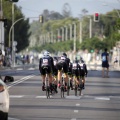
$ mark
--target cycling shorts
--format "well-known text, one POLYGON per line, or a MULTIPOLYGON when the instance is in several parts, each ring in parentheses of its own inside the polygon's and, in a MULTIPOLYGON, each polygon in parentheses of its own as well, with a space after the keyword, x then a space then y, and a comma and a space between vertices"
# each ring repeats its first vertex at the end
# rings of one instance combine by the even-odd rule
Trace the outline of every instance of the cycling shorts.
POLYGON ((46 71, 49 75, 52 71, 50 66, 46 67, 43 66, 40 71, 41 75, 45 75, 46 73, 46 71))
POLYGON ((61 71, 63 67, 63 72, 66 73, 68 73, 68 65, 64 62, 62 63, 57 63, 56 67, 58 67, 56 68, 60 71, 61 71))

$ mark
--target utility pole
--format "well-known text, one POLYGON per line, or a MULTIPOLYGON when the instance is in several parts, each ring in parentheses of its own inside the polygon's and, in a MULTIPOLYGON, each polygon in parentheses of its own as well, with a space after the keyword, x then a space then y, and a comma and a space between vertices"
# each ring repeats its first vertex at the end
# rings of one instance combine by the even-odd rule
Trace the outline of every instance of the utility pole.
POLYGON ((61 27, 62 31, 62 41, 64 41, 64 27, 61 27))
MULTIPOLYGON (((1 35, 0 40, 0 49, 3 50, 4 50, 4 25, 3 21, 0 21, 0 37, 1 35)), ((1 0, 0 13, 0 19, 3 19, 3 11, 2 4, 2 0, 1 0)))
MULTIPOLYGON (((14 27, 13 25, 12 32, 12 46, 11 44, 12 48, 12 63, 14 67, 15 65, 15 53, 13 43, 14 45, 14 27)), ((12 3, 12 25, 14 22, 14 3, 12 3)))
POLYGON ((76 23, 72 23, 74 24, 74 53, 76 53, 76 23))
POLYGON ((70 28, 70 40, 72 40, 72 24, 69 24, 70 28))
POLYGON ((92 20, 90 16, 89 20, 90 18, 89 30, 89 38, 92 38, 92 20))
POLYGON ((67 42, 68 38, 68 29, 66 25, 65 27, 65 32, 66 34, 65 39, 67 42))
POLYGON ((80 38, 79 42, 82 43, 82 21, 80 19, 80 35, 79 38, 80 36, 79 40, 80 38))

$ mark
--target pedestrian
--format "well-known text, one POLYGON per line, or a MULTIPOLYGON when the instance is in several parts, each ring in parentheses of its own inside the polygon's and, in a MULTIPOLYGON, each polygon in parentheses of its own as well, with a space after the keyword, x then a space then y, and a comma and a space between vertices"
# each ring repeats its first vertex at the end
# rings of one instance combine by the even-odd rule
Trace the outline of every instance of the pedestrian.
POLYGON ((114 67, 117 65, 118 61, 118 56, 115 56, 114 59, 114 67))
POLYGON ((2 50, 0 48, 0 67, 4 66, 3 65, 4 57, 2 53, 2 50))
POLYGON ((109 53, 107 53, 107 49, 106 47, 104 51, 101 55, 102 61, 102 76, 103 78, 106 77, 108 78, 109 76, 108 77, 109 67, 109 53), (106 70, 106 76, 105 73, 105 68, 106 70))

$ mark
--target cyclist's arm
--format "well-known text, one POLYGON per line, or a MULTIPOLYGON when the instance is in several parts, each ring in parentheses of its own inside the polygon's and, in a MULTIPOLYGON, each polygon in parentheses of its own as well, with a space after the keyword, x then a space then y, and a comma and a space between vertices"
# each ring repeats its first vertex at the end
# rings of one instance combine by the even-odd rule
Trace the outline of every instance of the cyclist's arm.
POLYGON ((41 72, 41 66, 42 58, 40 58, 39 63, 39 69, 41 72))

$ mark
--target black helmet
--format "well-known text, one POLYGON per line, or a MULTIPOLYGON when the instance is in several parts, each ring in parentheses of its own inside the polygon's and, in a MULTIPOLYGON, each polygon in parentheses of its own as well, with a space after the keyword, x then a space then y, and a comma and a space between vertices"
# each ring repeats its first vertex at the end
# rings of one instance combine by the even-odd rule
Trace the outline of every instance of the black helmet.
POLYGON ((76 56, 75 59, 76 64, 78 61, 76 56))
POLYGON ((64 54, 62 55, 67 57, 67 54, 66 53, 62 53, 64 54))

